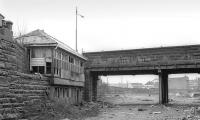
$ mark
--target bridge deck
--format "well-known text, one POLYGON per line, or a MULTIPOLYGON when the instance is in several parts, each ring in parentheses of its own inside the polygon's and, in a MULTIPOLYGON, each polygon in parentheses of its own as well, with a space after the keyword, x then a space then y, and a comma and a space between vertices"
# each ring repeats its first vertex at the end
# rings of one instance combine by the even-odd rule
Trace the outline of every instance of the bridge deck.
POLYGON ((86 69, 89 69, 93 71, 116 71, 137 70, 146 70, 167 69, 189 69, 200 68, 200 45, 190 45, 188 46, 176 46, 170 47, 150 48, 143 49, 123 50, 112 51, 92 52, 84 53, 84 54, 88 59, 88 61, 86 65, 86 69))

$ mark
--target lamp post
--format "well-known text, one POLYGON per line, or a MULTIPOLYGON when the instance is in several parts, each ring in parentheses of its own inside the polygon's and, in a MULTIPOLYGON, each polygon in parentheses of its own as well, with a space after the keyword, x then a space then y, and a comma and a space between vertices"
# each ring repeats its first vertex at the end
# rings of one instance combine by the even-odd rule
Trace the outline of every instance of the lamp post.
POLYGON ((76 52, 78 52, 77 43, 77 38, 78 40, 77 34, 78 30, 77 17, 78 15, 83 18, 84 18, 84 16, 78 13, 78 9, 76 5, 76 36, 75 34, 76 38, 76 44, 75 42, 76 46, 75 44, 76 52))

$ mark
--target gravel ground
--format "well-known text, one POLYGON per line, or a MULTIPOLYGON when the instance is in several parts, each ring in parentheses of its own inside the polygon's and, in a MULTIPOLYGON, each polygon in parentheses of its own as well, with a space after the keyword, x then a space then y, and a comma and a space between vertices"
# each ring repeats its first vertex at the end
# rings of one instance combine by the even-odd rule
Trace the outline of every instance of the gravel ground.
POLYGON ((177 105, 171 105, 167 106, 161 105, 125 105, 123 106, 117 106, 110 108, 103 108, 100 110, 100 114, 98 116, 94 117, 87 118, 86 120, 200 120, 200 116, 199 118, 200 112, 199 114, 197 109, 194 114, 194 108, 198 109, 198 107, 187 106, 177 105))

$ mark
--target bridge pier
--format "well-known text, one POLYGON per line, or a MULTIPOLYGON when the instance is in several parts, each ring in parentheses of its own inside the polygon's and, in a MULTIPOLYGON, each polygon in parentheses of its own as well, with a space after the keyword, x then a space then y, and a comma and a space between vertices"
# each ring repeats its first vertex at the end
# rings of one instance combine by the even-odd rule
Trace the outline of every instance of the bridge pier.
POLYGON ((159 70, 158 72, 159 78, 159 102, 160 104, 164 104, 168 103, 168 73, 163 70, 159 70))
POLYGON ((85 85, 84 96, 84 100, 89 102, 90 101, 96 101, 97 99, 97 87, 98 75, 95 74, 88 70, 86 70, 85 73, 85 85))
POLYGON ((91 85, 92 81, 92 76, 91 71, 87 70, 85 70, 85 83, 84 96, 84 100, 90 102, 88 101, 92 101, 92 91, 91 93, 92 89, 92 83, 91 85))

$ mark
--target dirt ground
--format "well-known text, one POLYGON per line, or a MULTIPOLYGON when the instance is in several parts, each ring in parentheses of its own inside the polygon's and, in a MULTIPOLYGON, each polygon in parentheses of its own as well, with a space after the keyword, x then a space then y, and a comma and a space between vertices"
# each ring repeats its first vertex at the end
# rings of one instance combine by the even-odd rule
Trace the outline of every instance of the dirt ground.
POLYGON ((193 109, 197 109, 197 108, 190 106, 183 106, 177 105, 179 106, 173 105, 164 106, 162 105, 125 105, 123 106, 119 105, 121 106, 117 106, 110 108, 102 108, 98 116, 94 117, 87 118, 86 120, 200 120, 200 114, 198 110, 196 110, 196 114, 193 109))
POLYGON ((187 99, 183 98, 179 98, 167 105, 159 105, 158 102, 158 95, 153 95, 149 96, 148 94, 142 94, 144 95, 138 94, 133 95, 131 94, 113 94, 109 95, 105 95, 103 102, 104 101, 103 107, 102 105, 100 109, 98 116, 94 117, 87 118, 84 120, 200 120, 200 104, 193 104, 193 102, 187 100, 188 98, 187 99), (188 104, 181 104, 186 102, 179 102, 181 101, 187 101, 187 103, 188 104))
POLYGON ((108 94, 104 96, 103 100, 106 102, 108 102, 114 104, 119 104, 117 105, 122 104, 157 104, 159 102, 158 95, 150 95, 149 97, 149 94, 133 94, 125 93, 127 94, 123 93, 125 94, 108 94))

